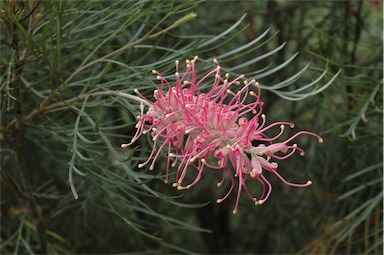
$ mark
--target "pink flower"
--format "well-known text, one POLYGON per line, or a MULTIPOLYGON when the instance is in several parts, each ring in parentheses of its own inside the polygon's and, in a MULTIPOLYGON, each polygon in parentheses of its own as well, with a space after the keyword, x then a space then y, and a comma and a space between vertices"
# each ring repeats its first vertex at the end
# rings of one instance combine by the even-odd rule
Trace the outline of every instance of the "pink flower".
POLYGON ((151 133, 154 144, 148 160, 138 165, 139 169, 148 164, 151 171, 162 150, 167 152, 167 161, 165 182, 169 183, 169 172, 171 168, 176 168, 176 172, 174 186, 180 190, 191 188, 199 181, 204 171, 211 170, 221 170, 223 175, 217 186, 221 186, 228 175, 231 182, 231 186, 225 196, 217 200, 218 204, 223 201, 233 192, 237 181, 237 198, 233 213, 237 212, 241 194, 243 190, 256 205, 262 205, 269 197, 273 188, 264 175, 266 171, 274 174, 285 184, 295 187, 306 187, 312 184, 311 180, 301 185, 286 181, 277 171, 279 165, 273 160, 285 160, 298 151, 304 156, 304 151, 291 141, 302 135, 314 136, 322 143, 322 138, 316 134, 306 131, 300 131, 285 141, 276 142, 282 135, 286 126, 293 128, 294 124, 287 122, 276 122, 266 126, 266 117, 262 112, 263 103, 260 98, 260 86, 255 80, 247 81, 242 75, 230 80, 228 72, 223 76, 217 59, 212 60, 216 67, 199 79, 195 65, 198 58, 197 55, 192 61, 186 60, 186 72, 179 72, 179 63, 177 60, 174 86, 157 71, 153 71, 160 83, 160 88, 154 91, 155 103, 144 98, 137 89, 135 92, 150 104, 149 111, 138 116, 137 131, 129 144, 122 144, 122 148, 129 146, 143 134, 151 133), (263 190, 261 195, 257 198, 252 195, 246 186, 255 179, 261 184, 263 190), (204 93, 199 88, 205 82, 212 82, 210 91, 204 93), (278 129, 278 133, 272 137, 266 135, 266 130, 278 129))

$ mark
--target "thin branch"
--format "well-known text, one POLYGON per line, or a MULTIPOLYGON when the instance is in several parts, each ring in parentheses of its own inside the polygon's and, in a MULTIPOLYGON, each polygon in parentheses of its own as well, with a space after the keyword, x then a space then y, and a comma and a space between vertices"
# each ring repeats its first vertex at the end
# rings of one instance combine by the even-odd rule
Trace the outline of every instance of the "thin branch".
MULTIPOLYGON (((30 207, 37 222, 37 226, 40 250, 41 253, 46 253, 47 249, 47 241, 45 233, 45 228, 41 211, 40 206, 33 195, 33 185, 31 178, 30 167, 27 167, 25 151, 25 143, 27 126, 24 117, 24 113, 22 104, 23 100, 23 92, 21 82, 21 77, 22 77, 26 61, 29 55, 30 46, 28 40, 25 40, 22 55, 20 56, 19 51, 18 22, 16 18, 10 25, 12 41, 11 45, 12 49, 13 59, 12 67, 14 71, 13 72, 11 84, 13 84, 12 96, 15 98, 14 103, 14 113, 16 117, 12 122, 17 124, 15 130, 15 154, 17 169, 14 170, 19 173, 21 184, 21 188, 30 207)), ((33 33, 34 14, 29 16, 28 35, 31 38, 33 33)), ((36 5, 34 1, 30 1, 31 6, 36 5)))
MULTIPOLYGON (((137 101, 141 103, 143 103, 148 106, 151 106, 148 102, 141 98, 137 96, 128 94, 117 90, 113 91, 109 91, 102 91, 89 93, 80 95, 67 100, 66 100, 52 104, 40 109, 40 112, 44 112, 45 113, 64 106, 72 105, 77 102, 82 101, 89 97, 110 96, 128 98, 126 99, 137 101)), ((27 119, 28 121, 31 119, 27 119)))
MULTIPOLYGON (((196 13, 190 13, 175 22, 170 26, 154 34, 147 33, 145 36, 135 41, 136 42, 129 43, 122 47, 101 57, 86 64, 82 63, 66 80, 46 97, 40 104, 25 117, 25 121, 30 121, 36 117, 40 113, 44 112, 45 106, 52 98, 56 96, 58 92, 65 88, 70 81, 82 71, 87 68, 95 64, 106 60, 117 54, 133 47, 147 40, 155 38, 166 33, 171 30, 192 19, 196 17, 196 13)), ((128 94, 123 95, 124 93, 119 95, 130 99, 138 99, 133 96, 128 98, 128 94)), ((13 121, 7 125, 7 129, 16 123, 13 121)), ((116 95, 122 93, 117 91, 113 93, 108 92, 116 95)), ((80 95, 79 97, 84 99, 86 95, 80 95)))
MULTIPOLYGON (((103 56, 86 64, 82 63, 65 81, 62 86, 69 83, 72 79, 82 71, 87 68, 97 63, 110 58, 117 54, 122 52, 128 49, 132 48, 136 45, 141 43, 147 40, 155 38, 161 35, 166 33, 171 30, 192 19, 196 17, 196 13, 190 13, 175 22, 170 26, 154 34, 151 34, 152 30, 144 36, 141 38, 131 43, 129 43, 122 47, 103 56)), ((159 25, 157 23, 156 27, 159 25)))

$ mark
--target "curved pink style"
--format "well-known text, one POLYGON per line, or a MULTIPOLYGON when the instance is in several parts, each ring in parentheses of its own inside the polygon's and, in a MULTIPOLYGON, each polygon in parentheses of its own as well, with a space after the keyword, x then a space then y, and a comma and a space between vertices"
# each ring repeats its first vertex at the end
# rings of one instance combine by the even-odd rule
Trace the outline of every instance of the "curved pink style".
POLYGON ((260 98, 260 85, 254 80, 246 81, 242 75, 230 80, 228 72, 223 76, 218 61, 214 59, 215 68, 199 79, 195 66, 198 56, 186 61, 186 69, 183 73, 179 71, 179 62, 176 61, 175 85, 173 85, 157 71, 153 71, 160 83, 160 88, 154 91, 155 102, 150 101, 142 96, 136 89, 135 92, 150 104, 149 111, 138 116, 137 131, 129 144, 122 144, 122 148, 129 146, 143 134, 151 133, 154 144, 148 160, 137 166, 140 168, 148 164, 151 171, 162 150, 168 151, 165 183, 169 183, 169 172, 171 168, 176 168, 176 172, 174 186, 180 190, 192 188, 199 180, 205 170, 221 170, 223 174, 222 180, 218 183, 218 187, 226 180, 226 175, 230 176, 231 185, 228 192, 224 197, 217 200, 218 204, 223 201, 233 192, 237 179, 237 195, 235 207, 233 213, 237 213, 241 192, 245 191, 251 200, 257 205, 263 204, 270 196, 272 189, 270 182, 265 178, 263 170, 273 173, 285 184, 295 187, 306 187, 312 184, 311 180, 301 185, 286 181, 277 171, 279 165, 271 160, 285 160, 297 151, 304 156, 304 151, 291 141, 301 135, 308 135, 316 137, 320 142, 324 142, 322 138, 316 134, 306 131, 299 132, 282 142, 276 142, 282 135, 286 126, 293 128, 294 124, 287 122, 276 122, 266 126, 266 117, 262 112, 263 103, 260 98), (247 187, 247 180, 260 182, 263 190, 258 199, 251 194, 247 187), (205 82, 212 82, 210 91, 202 92, 199 87, 205 82), (272 137, 267 136, 265 132, 272 129, 277 129, 278 133, 272 137))

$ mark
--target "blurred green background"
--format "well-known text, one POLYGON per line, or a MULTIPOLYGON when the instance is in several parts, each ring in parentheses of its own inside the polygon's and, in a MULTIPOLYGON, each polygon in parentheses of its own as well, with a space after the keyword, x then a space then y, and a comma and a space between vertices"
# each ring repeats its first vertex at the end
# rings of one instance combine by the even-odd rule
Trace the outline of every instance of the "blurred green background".
POLYGON ((130 253, 305 254, 383 254, 383 248, 383 36, 382 1, 368 0, 323 1, 279 0, 256 1, 71 1, 4 0, 0 2, 1 28, 1 123, 0 127, 1 155, 1 254, 126 254, 130 253), (152 144, 150 138, 141 140, 131 148, 121 149, 120 144, 129 142, 135 132, 135 116, 140 113, 140 102, 130 96, 135 88, 150 99, 158 83, 151 71, 155 69, 166 75, 173 75, 175 59, 181 62, 198 54, 200 72, 212 68, 212 58, 218 58, 224 70, 234 75, 243 74, 249 79, 255 78, 260 82, 268 122, 289 121, 297 124, 293 131, 308 130, 321 134, 325 141, 323 145, 311 140, 300 140, 300 144, 306 151, 304 158, 298 155, 280 163, 280 169, 289 180, 301 182, 311 179, 314 185, 304 189, 289 188, 272 176, 267 176, 274 188, 270 199, 263 206, 256 206, 243 196, 237 215, 232 214, 235 199, 234 195, 220 205, 215 202, 227 189, 215 187, 220 177, 209 173, 191 190, 179 191, 164 183, 164 154, 151 172, 146 168, 138 169, 137 165, 149 156, 152 144))

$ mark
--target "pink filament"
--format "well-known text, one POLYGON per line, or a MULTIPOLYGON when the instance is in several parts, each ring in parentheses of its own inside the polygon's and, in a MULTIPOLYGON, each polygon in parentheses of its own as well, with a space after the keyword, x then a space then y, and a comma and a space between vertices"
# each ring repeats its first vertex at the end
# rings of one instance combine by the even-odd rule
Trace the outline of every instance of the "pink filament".
POLYGON ((266 116, 262 114, 263 104, 260 97, 261 89, 257 82, 253 80, 240 83, 244 78, 243 74, 230 80, 228 73, 221 77, 221 68, 217 60, 213 60, 217 66, 198 80, 196 65, 197 56, 190 61, 186 61, 186 70, 183 74, 179 73, 179 61, 175 63, 176 69, 174 86, 163 76, 158 71, 153 71, 160 83, 160 87, 154 94, 155 102, 151 102, 135 89, 135 93, 148 102, 151 106, 145 115, 142 111, 137 124, 137 130, 130 143, 121 145, 125 147, 132 145, 143 134, 151 132, 154 140, 153 148, 147 160, 139 166, 142 167, 152 161, 150 169, 154 168, 161 152, 167 144, 167 161, 165 181, 168 184, 170 168, 178 163, 174 186, 180 189, 187 189, 197 184, 206 168, 224 171, 218 186, 223 184, 228 173, 231 181, 231 185, 227 193, 218 202, 225 201, 233 191, 237 179, 237 192, 234 213, 238 210, 241 193, 244 189, 250 199, 257 204, 262 204, 269 198, 272 192, 272 185, 263 174, 261 169, 274 173, 284 184, 295 187, 308 187, 311 183, 297 184, 286 181, 277 171, 278 164, 269 162, 271 158, 278 160, 286 160, 298 151, 304 154, 303 150, 296 145, 289 145, 293 140, 302 135, 314 136, 322 143, 322 138, 316 134, 306 131, 301 131, 284 141, 275 143, 284 134, 284 126, 294 127, 293 123, 282 121, 273 123, 265 126, 266 116), (262 193, 258 201, 251 194, 247 186, 250 180, 256 180, 262 185, 262 193), (189 176, 189 167, 194 167, 198 173, 190 184, 183 186, 182 182, 189 176), (198 88, 206 82, 211 82, 211 90, 205 93, 198 88), (257 173, 252 171, 252 157, 259 162, 257 173), (280 127, 276 135, 270 137, 265 132, 274 129, 280 127), (216 164, 209 163, 210 160, 220 161, 216 164), (240 87, 235 94, 233 87, 240 87), (253 114, 249 121, 246 114, 253 114), (256 91, 252 90, 251 86, 255 87, 256 91), (249 95, 252 100, 247 100, 249 95), (247 179, 247 174, 252 177, 247 179))

